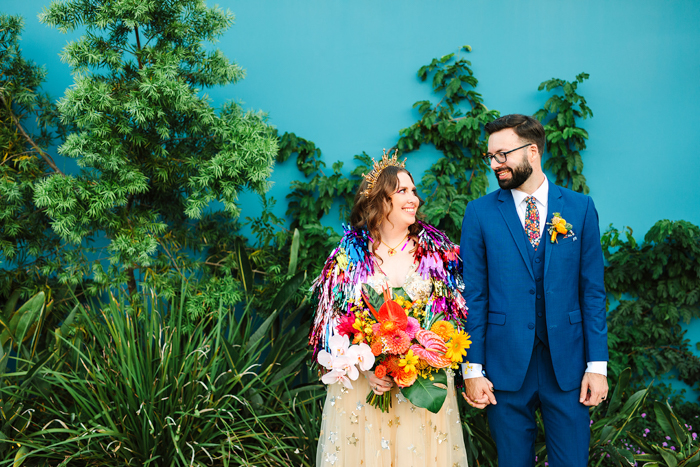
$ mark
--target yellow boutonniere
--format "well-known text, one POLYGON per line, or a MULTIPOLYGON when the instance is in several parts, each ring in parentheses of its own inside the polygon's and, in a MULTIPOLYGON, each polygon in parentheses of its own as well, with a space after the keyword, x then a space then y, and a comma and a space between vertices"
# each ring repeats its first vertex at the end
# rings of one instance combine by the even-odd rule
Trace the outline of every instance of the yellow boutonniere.
POLYGON ((547 225, 549 226, 548 231, 552 243, 557 242, 557 234, 566 235, 572 227, 572 225, 566 222, 566 220, 562 218, 560 213, 554 212, 551 221, 547 225))

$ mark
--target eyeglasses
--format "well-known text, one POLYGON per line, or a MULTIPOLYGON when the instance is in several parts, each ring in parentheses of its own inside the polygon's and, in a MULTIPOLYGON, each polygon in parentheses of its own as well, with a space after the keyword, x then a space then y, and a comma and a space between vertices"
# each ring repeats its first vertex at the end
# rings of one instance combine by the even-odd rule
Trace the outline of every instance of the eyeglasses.
POLYGON ((492 159, 495 159, 496 162, 500 164, 506 162, 507 158, 507 155, 517 150, 524 148, 533 144, 534 143, 528 143, 522 146, 505 152, 498 152, 494 154, 487 153, 483 155, 483 159, 485 163, 490 165, 492 159))

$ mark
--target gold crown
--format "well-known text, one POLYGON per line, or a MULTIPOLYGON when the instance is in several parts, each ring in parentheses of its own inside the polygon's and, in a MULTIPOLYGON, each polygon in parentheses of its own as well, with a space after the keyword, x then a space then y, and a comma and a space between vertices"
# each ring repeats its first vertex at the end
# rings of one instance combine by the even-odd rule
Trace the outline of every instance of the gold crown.
POLYGON ((366 175, 363 173, 362 175, 367 182, 367 189, 363 193, 364 197, 368 197, 375 184, 377 179, 383 170, 389 166, 393 166, 401 168, 405 168, 406 157, 401 163, 397 160, 398 150, 395 149, 392 157, 388 157, 387 151, 383 148, 383 158, 378 162, 372 158, 373 164, 372 170, 366 175))

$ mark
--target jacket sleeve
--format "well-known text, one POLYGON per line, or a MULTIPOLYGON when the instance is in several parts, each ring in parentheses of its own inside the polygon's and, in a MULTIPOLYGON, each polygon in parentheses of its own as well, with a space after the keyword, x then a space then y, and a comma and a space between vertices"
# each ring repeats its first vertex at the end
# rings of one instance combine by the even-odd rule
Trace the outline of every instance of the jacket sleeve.
POLYGON ((470 334, 472 343, 467 353, 467 360, 471 363, 477 363, 484 364, 484 346, 488 308, 488 278, 486 251, 483 234, 476 211, 472 203, 468 203, 463 221, 460 245, 460 250, 463 262, 463 269, 464 289, 463 294, 469 313, 464 329, 470 334))
POLYGON ((581 256, 579 276, 579 300, 583 321, 585 356, 587 362, 608 360, 606 309, 606 295, 604 283, 604 262, 600 239, 599 221, 597 212, 591 198, 587 198, 586 212, 581 233, 581 256))

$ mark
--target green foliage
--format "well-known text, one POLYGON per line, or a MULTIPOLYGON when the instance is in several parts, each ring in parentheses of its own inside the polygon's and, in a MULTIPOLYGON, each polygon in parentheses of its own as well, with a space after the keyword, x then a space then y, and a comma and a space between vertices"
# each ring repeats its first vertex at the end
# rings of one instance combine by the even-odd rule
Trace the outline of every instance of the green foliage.
POLYGON ((47 303, 44 292, 39 292, 15 310, 16 302, 12 301, 7 303, 0 320, 0 391, 3 395, 0 399, 0 457, 9 459, 11 450, 17 448, 12 441, 17 435, 21 436, 28 428, 24 418, 34 410, 28 388, 31 384, 44 394, 48 394, 45 385, 36 373, 48 360, 38 345, 46 318, 54 302, 47 303), (8 372, 8 367, 26 375, 16 386, 13 374, 8 372))
MULTIPOLYGON (((442 98, 435 106, 429 101, 419 101, 414 104, 420 115, 420 120, 411 126, 401 130, 397 147, 402 154, 418 149, 422 144, 433 144, 443 155, 423 176, 418 187, 426 203, 422 211, 426 216, 427 222, 446 232, 453 241, 458 241, 463 217, 467 203, 485 194, 488 186, 487 174, 489 167, 481 157, 486 150, 486 143, 482 138, 483 126, 499 116, 497 111, 487 109, 480 94, 475 91, 478 82, 471 67, 471 62, 454 53, 444 56, 419 69, 418 76, 424 82, 432 75, 432 90, 442 98)), ((469 52, 472 47, 464 46, 462 50, 469 52)))
MULTIPOLYGON (((640 448, 644 450, 644 454, 635 456, 636 460, 645 462, 645 466, 664 467, 700 467, 700 440, 698 440, 697 433, 691 433, 692 426, 681 422, 676 415, 668 402, 654 401, 655 420, 660 430, 667 442, 653 443, 643 437, 635 436, 633 438, 640 448)), ((694 422, 698 422, 697 417, 694 422)))
POLYGON ((549 98, 545 104, 544 108, 535 113, 535 117, 543 123, 549 118, 545 126, 550 156, 544 163, 544 168, 551 171, 556 177, 556 184, 587 194, 589 191, 583 171, 583 162, 580 152, 586 148, 587 131, 576 126, 576 117, 585 119, 593 116, 591 109, 587 106, 585 98, 576 93, 578 85, 590 77, 587 73, 582 73, 576 76, 576 80, 571 82, 560 79, 551 79, 540 84, 538 90, 550 91, 559 88, 563 90, 563 95, 555 95, 549 98))
POLYGON ((47 264, 58 261, 59 238, 49 229, 49 220, 44 211, 36 208, 33 202, 34 184, 51 172, 61 172, 45 150, 53 143, 57 132, 59 137, 63 134, 64 126, 58 125, 55 106, 47 95, 41 92, 41 86, 46 77, 46 70, 21 56, 20 37, 23 27, 22 17, 0 14, 0 152, 2 156, 0 162, 0 263, 4 264, 0 271, 0 301, 8 300, 15 291, 20 292, 23 299, 35 293, 39 287, 50 284, 44 269, 47 264), (28 124, 35 127, 34 132, 27 130, 28 124))
POLYGON ((608 314, 608 329, 611 373, 618 374, 625 366, 630 366, 635 374, 641 377, 656 377, 677 369, 679 379, 685 382, 696 390, 700 389, 700 359, 693 354, 690 343, 681 327, 680 322, 689 323, 691 319, 700 317, 700 228, 686 221, 660 220, 645 235, 643 243, 637 243, 630 228, 622 235, 617 229, 611 228, 603 235, 602 241, 605 257, 608 262, 605 273, 606 288, 620 303, 608 314))
POLYGON ((439 412, 447 396, 447 376, 445 370, 440 370, 429 378, 418 377, 413 385, 401 389, 401 393, 415 406, 424 408, 433 413, 439 412))
MULTIPOLYGON (((31 404, 37 410, 13 414, 24 431, 11 434, 34 465, 264 465, 312 465, 302 454, 293 451, 300 446, 297 433, 288 441, 282 418, 294 412, 292 398, 314 389, 317 384, 289 391, 291 382, 301 370, 308 355, 306 344, 308 321, 297 327, 293 322, 304 311, 300 309, 280 321, 284 300, 280 301, 278 310, 263 321, 250 310, 239 312, 222 304, 201 319, 194 330, 186 332, 181 328, 189 297, 183 282, 181 299, 165 301, 155 291, 144 295, 139 306, 134 307, 127 295, 112 296, 107 304, 91 301, 90 307, 80 307, 80 315, 87 324, 90 340, 79 344, 62 337, 58 338, 78 359, 49 359, 56 351, 45 353, 44 362, 53 362, 38 368, 22 369, 6 376, 10 382, 1 388, 2 400, 21 394, 24 406, 31 404), (277 321, 285 332, 269 338, 269 332, 277 321), (30 381, 32 373, 48 387, 48 392, 30 381)), ((301 403, 302 409, 313 410, 313 397, 301 403)))
POLYGON ((210 256, 211 241, 223 242, 213 253, 233 250, 233 240, 225 231, 234 227, 239 210, 235 200, 242 189, 265 192, 277 148, 275 135, 261 114, 245 113, 237 104, 226 103, 217 113, 201 89, 234 83, 243 77, 243 70, 217 50, 209 51, 204 41, 214 41, 233 23, 233 14, 206 7, 203 0, 149 1, 134 3, 68 0, 52 3, 40 16, 41 21, 64 32, 84 28, 86 32, 78 41, 69 43, 61 56, 73 69, 75 83, 57 104, 62 119, 78 127, 59 148, 59 153, 77 160, 82 169, 78 176, 53 175, 36 187, 35 202, 49 214, 53 230, 63 239, 76 244, 102 233, 107 239, 108 270, 104 271, 100 262, 93 263, 93 274, 99 288, 127 284, 131 293, 137 292, 137 271, 145 284, 179 283, 180 276, 205 269, 199 255, 210 256), (204 215, 211 201, 222 201, 225 211, 204 215))

